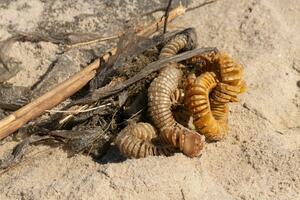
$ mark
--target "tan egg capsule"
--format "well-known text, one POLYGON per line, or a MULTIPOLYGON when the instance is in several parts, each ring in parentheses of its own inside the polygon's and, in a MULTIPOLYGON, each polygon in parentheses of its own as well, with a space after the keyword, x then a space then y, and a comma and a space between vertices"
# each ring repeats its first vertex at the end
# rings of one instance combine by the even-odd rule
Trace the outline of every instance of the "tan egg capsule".
POLYGON ((216 86, 212 92, 211 97, 211 99, 222 104, 232 102, 237 102, 239 101, 237 96, 240 92, 240 88, 235 86, 233 86, 220 82, 216 84, 216 86))
POLYGON ((148 89, 148 99, 149 111, 155 126, 160 130, 164 129, 165 127, 169 127, 175 124, 176 122, 172 114, 171 110, 172 102, 171 97, 177 88, 178 83, 179 83, 182 76, 182 72, 177 68, 177 63, 171 63, 168 67, 162 69, 158 77, 153 80, 148 89))
POLYGON ((162 130, 161 135, 164 140, 165 141, 170 144, 178 148, 186 155, 190 157, 195 157, 200 155, 204 146, 205 142, 205 136, 201 135, 196 132, 185 127, 178 123, 177 123, 172 126, 166 128, 162 130))
POLYGON ((219 66, 221 78, 221 81, 226 84, 233 86, 241 86, 243 81, 242 82, 243 73, 243 69, 242 65, 232 59, 228 54, 224 53, 218 53, 217 55, 216 53, 215 59, 219 66))
POLYGON ((213 116, 216 120, 220 120, 226 118, 227 118, 226 114, 227 116, 229 111, 228 104, 226 103, 222 103, 218 102, 213 99, 210 99, 210 103, 211 111, 213 116))
POLYGON ((164 58, 176 55, 181 49, 185 48, 188 42, 188 38, 187 35, 183 34, 178 34, 167 43, 162 49, 160 53, 159 58, 164 58))
POLYGON ((219 94, 223 94, 223 99, 227 99, 229 103, 230 102, 237 102, 238 100, 237 95, 246 91, 248 89, 244 80, 242 80, 243 76, 243 69, 242 65, 231 58, 228 54, 224 53, 219 53, 215 55, 215 59, 219 66, 220 73, 221 79, 221 83, 217 86, 215 94, 213 94, 213 98, 217 99, 217 96, 222 96, 219 94), (231 97, 230 99, 228 98, 231 97))
POLYGON ((217 53, 215 52, 210 52, 210 53, 199 55, 192 57, 186 60, 185 61, 186 65, 187 64, 195 65, 196 67, 200 67, 202 72, 211 71, 216 73, 217 74, 218 69, 216 68, 215 63, 215 58, 217 53))
POLYGON ((197 77, 189 77, 186 94, 186 104, 193 116, 193 122, 198 131, 204 135, 205 135, 208 140, 214 141, 219 140, 226 136, 228 131, 227 121, 228 109, 227 104, 214 101, 210 102, 209 95, 213 89, 217 86, 217 81, 215 73, 211 72, 206 72, 197 77))
POLYGON ((159 155, 169 156, 173 155, 176 150, 169 145, 158 143, 158 136, 155 129, 152 125, 148 123, 144 123, 140 122, 141 123, 132 123, 123 129, 116 139, 115 142, 119 149, 122 154, 123 155, 129 158, 143 158, 149 156, 161 156, 159 155))
POLYGON ((185 96, 184 91, 183 89, 178 89, 178 87, 175 91, 175 92, 172 93, 170 99, 171 97, 171 101, 173 105, 176 104, 180 104, 184 102, 184 100, 185 96))
POLYGON ((161 137, 169 144, 171 144, 175 147, 179 148, 185 155, 192 157, 200 155, 202 149, 204 144, 204 136, 202 136, 196 132, 188 129, 179 124, 175 119, 171 110, 172 104, 171 96, 173 95, 177 88, 182 76, 182 72, 177 67, 177 63, 170 63, 166 68, 162 69, 158 77, 153 80, 148 90, 148 102, 150 115, 152 119, 155 126, 159 129, 161 137))
POLYGON ((215 89, 212 95, 212 98, 223 103, 228 102, 237 102, 238 100, 237 95, 241 93, 246 91, 246 84, 242 79, 243 73, 243 69, 242 65, 235 61, 227 54, 218 52, 218 53, 213 52, 205 55, 200 55, 187 60, 186 63, 191 64, 197 64, 201 65, 201 72, 213 72, 216 74, 217 78, 220 82, 215 89), (204 66, 201 62, 205 62, 204 66))

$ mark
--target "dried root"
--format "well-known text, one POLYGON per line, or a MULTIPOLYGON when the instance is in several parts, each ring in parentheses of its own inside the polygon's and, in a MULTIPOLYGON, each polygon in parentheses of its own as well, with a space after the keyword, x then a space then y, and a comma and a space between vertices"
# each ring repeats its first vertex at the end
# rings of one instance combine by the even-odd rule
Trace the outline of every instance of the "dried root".
POLYGON ((121 153, 125 156, 129 158, 143 158, 149 156, 161 156, 159 155, 169 156, 173 155, 176 150, 169 145, 159 143, 159 139, 155 129, 151 124, 147 123, 143 123, 131 123, 125 128, 121 132, 116 139, 115 142, 119 149, 121 153))

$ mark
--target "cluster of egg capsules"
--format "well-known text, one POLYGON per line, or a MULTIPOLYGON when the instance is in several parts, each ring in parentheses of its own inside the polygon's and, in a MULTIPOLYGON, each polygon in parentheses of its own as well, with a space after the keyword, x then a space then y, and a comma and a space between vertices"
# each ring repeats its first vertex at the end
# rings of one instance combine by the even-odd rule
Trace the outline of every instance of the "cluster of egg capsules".
MULTIPOLYGON (((179 151, 183 152, 186 156, 193 157, 201 155, 205 140, 212 141, 218 141, 225 137, 228 133, 228 103, 234 102, 238 101, 238 95, 246 90, 245 82, 242 79, 243 73, 243 69, 242 65, 235 61, 226 53, 212 52, 207 54, 196 56, 184 61, 184 65, 173 62, 167 64, 160 70, 159 74, 152 82, 148 90, 148 100, 149 114, 153 124, 140 122, 136 123, 131 123, 120 132, 115 141, 121 153, 128 158, 140 158, 152 155, 162 155, 169 156, 179 151), (183 104, 188 111, 184 118, 192 118, 195 130, 183 125, 176 120, 172 108, 177 104, 183 104), (183 69, 186 65, 190 65, 201 70, 199 74, 189 73, 187 77, 184 76, 183 69)), ((159 58, 164 58, 172 56, 186 49, 190 42, 190 35, 184 33, 177 35, 173 38, 162 48, 159 58)))

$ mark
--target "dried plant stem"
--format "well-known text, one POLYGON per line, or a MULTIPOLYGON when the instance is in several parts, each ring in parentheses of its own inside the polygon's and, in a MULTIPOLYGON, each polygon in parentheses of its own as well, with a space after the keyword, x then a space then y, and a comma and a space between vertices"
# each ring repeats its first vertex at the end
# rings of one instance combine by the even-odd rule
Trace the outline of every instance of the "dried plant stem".
MULTIPOLYGON (((161 27, 164 25, 164 17, 158 20, 154 23, 140 31, 137 35, 142 36, 149 36, 155 32, 161 27)), ((184 6, 180 5, 178 7, 169 12, 168 19, 167 17, 167 22, 171 22, 173 20, 177 17, 184 14, 186 10, 186 8, 184 6)))
POLYGON ((92 111, 112 105, 113 104, 110 103, 106 104, 90 108, 86 109, 89 106, 87 105, 81 106, 81 107, 75 110, 46 110, 46 112, 53 113, 62 113, 75 114, 88 112, 92 111))
POLYGON ((120 37, 117 35, 113 36, 105 37, 98 38, 91 40, 83 42, 76 43, 68 45, 65 45, 66 50, 67 49, 76 48, 82 46, 94 44, 100 42, 106 41, 109 40, 117 39, 120 37))
MULTIPOLYGON (((71 113, 59 121, 60 126, 59 126, 60 128, 69 120, 81 111, 89 107, 89 105, 85 105, 81 106, 78 106, 80 107, 75 110, 74 107, 69 108, 67 111, 64 112, 72 111, 71 112, 73 111, 73 113, 71 113)), ((53 113, 53 110, 50 110, 50 113, 53 113)), ((76 107, 78 107, 77 105, 76 107)), ((62 110, 61 112, 63 112, 62 110)), ((47 111, 48 113, 48 110, 47 111)), ((54 112, 55 114, 55 111, 54 112)))

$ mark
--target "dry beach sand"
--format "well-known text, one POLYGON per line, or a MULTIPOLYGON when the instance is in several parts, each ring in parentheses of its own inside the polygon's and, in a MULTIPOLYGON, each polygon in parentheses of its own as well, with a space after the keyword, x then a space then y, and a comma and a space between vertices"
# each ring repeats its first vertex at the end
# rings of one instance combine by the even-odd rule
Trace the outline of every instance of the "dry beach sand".
MULTIPOLYGON (((30 148, 29 154, 21 164, 0 175, 0 199, 179 199, 191 200, 196 199, 268 199, 293 200, 300 199, 300 0, 238 0, 220 0, 215 3, 192 11, 177 19, 174 24, 179 27, 195 27, 199 37, 199 46, 215 46, 229 53, 245 65, 245 76, 248 86, 248 92, 242 96, 240 102, 230 106, 230 135, 222 142, 207 144, 202 157, 191 159, 179 154, 172 157, 152 157, 136 160, 120 160, 118 153, 112 149, 100 163, 95 162, 88 156, 78 155, 69 159, 64 151, 46 146, 35 146, 30 148)), ((4 40, 16 32, 26 32, 39 31, 48 33, 57 31, 96 32, 105 35, 112 35, 124 28, 124 22, 142 13, 161 6, 160 1, 138 1, 120 0, 116 1, 78 0, 49 0, 0 0, 0 40, 4 40)), ((51 86, 71 75, 90 61, 90 57, 78 50, 72 50, 63 56, 56 54, 59 50, 58 46, 47 42, 32 43, 28 42, 18 42, 7 54, 18 62, 20 72, 8 81, 17 86, 31 86, 45 72, 52 61, 58 59, 57 64, 47 78, 36 90, 39 94, 44 92, 43 85, 51 86), (68 67, 58 67, 63 63, 68 67)), ((4 156, 16 143, 8 138, 5 143, 0 143, 0 157, 4 156)), ((198 0, 191 3, 195 5, 203 2, 198 0)), ((0 66, 1 76, 5 70, 0 66)), ((107 47, 103 43, 101 52, 107 47)))

